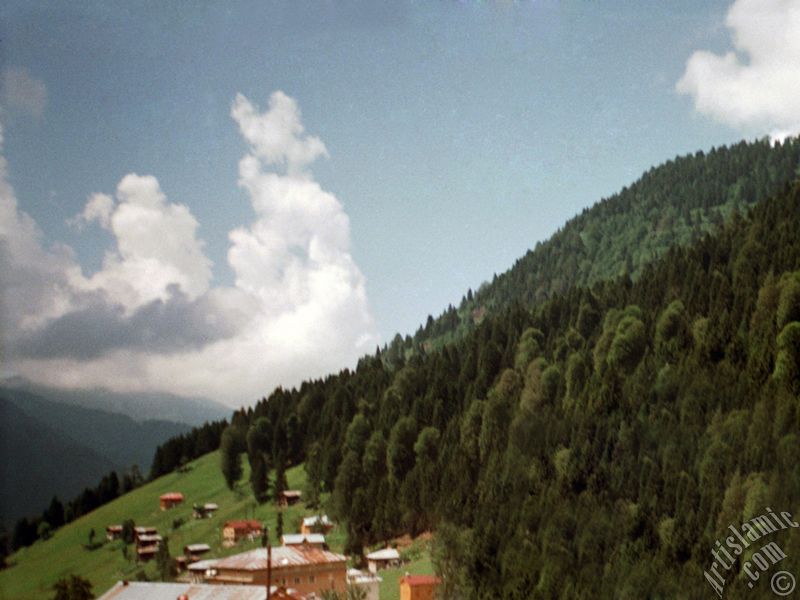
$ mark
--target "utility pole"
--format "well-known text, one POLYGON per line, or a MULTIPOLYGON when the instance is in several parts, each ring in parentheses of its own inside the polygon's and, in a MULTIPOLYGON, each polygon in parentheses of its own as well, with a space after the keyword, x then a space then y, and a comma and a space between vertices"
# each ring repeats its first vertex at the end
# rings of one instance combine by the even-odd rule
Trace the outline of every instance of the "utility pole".
POLYGON ((270 600, 271 594, 271 573, 272 569, 271 564, 271 545, 269 539, 269 528, 264 524, 262 528, 262 547, 266 547, 267 551, 267 586, 266 599, 270 600))

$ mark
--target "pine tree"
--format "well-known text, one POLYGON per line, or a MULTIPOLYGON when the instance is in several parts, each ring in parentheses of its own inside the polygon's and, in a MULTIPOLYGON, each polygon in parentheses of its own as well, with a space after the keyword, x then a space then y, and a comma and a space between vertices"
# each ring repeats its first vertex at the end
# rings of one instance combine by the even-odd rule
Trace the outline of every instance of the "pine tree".
POLYGON ((243 473, 240 454, 235 432, 229 426, 222 435, 220 447, 221 463, 221 469, 227 485, 229 489, 233 490, 236 484, 241 478, 243 473))

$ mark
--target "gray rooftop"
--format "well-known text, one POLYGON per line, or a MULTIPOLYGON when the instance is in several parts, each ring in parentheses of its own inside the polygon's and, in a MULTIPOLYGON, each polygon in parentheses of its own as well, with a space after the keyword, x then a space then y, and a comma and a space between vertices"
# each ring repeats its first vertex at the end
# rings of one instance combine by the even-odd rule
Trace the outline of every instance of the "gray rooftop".
POLYGON ((184 594, 190 600, 266 600, 266 590, 260 586, 236 585, 219 585, 176 583, 137 582, 119 582, 97 600, 175 600, 184 594))

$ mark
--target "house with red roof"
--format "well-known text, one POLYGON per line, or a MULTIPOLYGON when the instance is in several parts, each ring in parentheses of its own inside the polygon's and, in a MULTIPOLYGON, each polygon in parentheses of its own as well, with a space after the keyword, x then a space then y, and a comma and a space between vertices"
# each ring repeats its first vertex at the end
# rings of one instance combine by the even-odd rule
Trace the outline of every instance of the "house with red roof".
POLYGON ((167 510, 172 508, 176 506, 184 501, 184 495, 179 492, 168 492, 160 496, 160 506, 161 510, 167 510))
POLYGON ((442 583, 439 577, 428 575, 411 575, 407 574, 400 579, 400 600, 434 600, 436 595, 436 589, 442 583))

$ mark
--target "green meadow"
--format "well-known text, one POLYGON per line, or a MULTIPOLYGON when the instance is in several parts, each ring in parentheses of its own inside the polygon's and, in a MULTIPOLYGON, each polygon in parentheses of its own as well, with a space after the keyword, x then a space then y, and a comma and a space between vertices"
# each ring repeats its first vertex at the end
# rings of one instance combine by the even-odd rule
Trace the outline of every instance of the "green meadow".
MULTIPOLYGON (((130 518, 138 525, 156 527, 162 536, 168 537, 172 557, 182 555, 185 544, 208 543, 212 551, 202 558, 221 557, 255 548, 261 541, 243 542, 233 548, 222 548, 222 529, 225 522, 232 519, 254 518, 269 525, 271 541, 277 544, 276 529, 279 509, 273 502, 257 505, 248 486, 249 466, 243 459, 244 475, 234 492, 228 489, 221 474, 219 452, 213 452, 187 465, 187 470, 165 475, 62 527, 51 538, 21 550, 9 558, 10 567, 0 572, 0 600, 39 600, 52 597, 54 583, 60 578, 74 573, 91 581, 96 596, 100 596, 119 580, 134 580, 143 575, 152 580, 157 580, 155 561, 136 563, 134 545, 128 547, 128 558, 123 554, 123 541, 105 541, 106 525, 119 524, 130 518), (163 512, 159 507, 159 496, 165 492, 183 492, 185 503, 163 512), (198 520, 192 518, 192 504, 217 503, 220 509, 210 518, 198 520), (95 532, 94 549, 88 549, 91 529, 95 532)), ((399 579, 406 571, 419 574, 433 572, 426 546, 411 550, 408 563, 397 569, 381 571, 381 598, 399 598, 399 579)), ((302 503, 283 509, 283 533, 298 532, 302 517, 317 513, 302 503)), ((301 465, 287 470, 289 488, 304 489, 305 473, 301 465)), ((332 551, 342 552, 345 539, 343 528, 337 526, 326 537, 332 551)))
MULTIPOLYGON (((148 483, 58 530, 49 540, 37 542, 10 557, 11 566, 0 572, 0 598, 19 600, 48 598, 52 596, 52 586, 59 578, 72 574, 80 575, 91 581, 95 595, 99 596, 119 580, 137 578, 142 571, 149 579, 156 579, 155 561, 136 563, 134 546, 128 548, 129 559, 124 558, 122 541, 105 542, 106 525, 121 524, 124 519, 133 519, 137 525, 156 527, 161 535, 169 538, 169 547, 172 557, 182 555, 184 546, 191 543, 208 543, 212 549, 207 557, 219 557, 258 547, 260 541, 241 543, 234 548, 222 548, 222 528, 225 521, 233 519, 255 518, 269 525, 273 543, 277 542, 275 531, 279 508, 271 502, 257 506, 248 487, 249 466, 244 459, 244 475, 235 492, 228 489, 220 472, 220 455, 215 451, 189 464, 184 472, 175 472, 148 483), (185 503, 166 511, 159 510, 159 495, 172 491, 184 493, 185 503), (200 520, 192 519, 192 504, 217 503, 220 507, 213 517, 200 520), (95 531, 94 542, 103 544, 94 549, 87 549, 91 529, 95 531)), ((283 510, 284 534, 299 531, 301 517, 315 513, 301 503, 283 510)), ((306 475, 301 466, 287 471, 289 488, 303 489, 306 475)), ((336 528, 327 538, 333 550, 342 550, 343 536, 336 528)))

